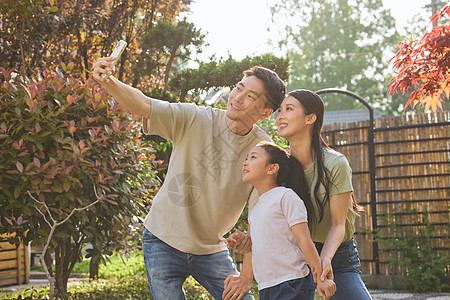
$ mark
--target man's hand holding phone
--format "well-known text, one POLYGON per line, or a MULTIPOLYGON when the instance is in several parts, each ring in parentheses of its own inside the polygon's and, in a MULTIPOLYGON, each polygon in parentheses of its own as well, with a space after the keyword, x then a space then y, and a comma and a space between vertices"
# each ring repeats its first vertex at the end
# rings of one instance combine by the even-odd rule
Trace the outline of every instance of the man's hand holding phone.
POLYGON ((115 65, 123 52, 127 44, 126 42, 121 40, 117 44, 112 54, 108 57, 101 58, 94 64, 93 73, 93 77, 96 81, 100 83, 104 83, 109 82, 109 76, 113 74, 115 70, 115 65))

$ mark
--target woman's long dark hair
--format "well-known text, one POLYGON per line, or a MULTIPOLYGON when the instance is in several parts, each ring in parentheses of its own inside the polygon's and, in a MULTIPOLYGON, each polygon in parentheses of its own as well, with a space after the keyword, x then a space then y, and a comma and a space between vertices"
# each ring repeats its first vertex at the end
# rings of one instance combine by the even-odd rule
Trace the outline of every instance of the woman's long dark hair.
POLYGON ((287 151, 275 144, 267 142, 262 142, 257 145, 263 148, 267 155, 269 164, 279 164, 279 170, 277 176, 277 185, 291 188, 303 201, 307 209, 308 221, 308 226, 311 231, 312 224, 316 224, 316 217, 305 177, 303 168, 299 161, 294 157, 290 155, 287 151))
MULTIPOLYGON (((313 189, 314 202, 318 208, 318 223, 323 219, 324 212, 324 208, 330 197, 330 191, 333 184, 330 178, 330 171, 325 167, 324 162, 323 149, 326 148, 331 149, 321 136, 324 114, 324 103, 321 97, 316 93, 308 90, 298 89, 289 93, 288 95, 293 97, 299 101, 303 108, 305 115, 313 114, 316 115, 316 120, 314 123, 313 128, 311 145, 315 156, 316 166, 318 178, 313 189), (321 184, 325 187, 325 193, 324 197, 325 201, 321 202, 318 195, 318 191, 321 184)), ((359 207, 352 192, 352 203, 354 211, 357 214, 359 207)))

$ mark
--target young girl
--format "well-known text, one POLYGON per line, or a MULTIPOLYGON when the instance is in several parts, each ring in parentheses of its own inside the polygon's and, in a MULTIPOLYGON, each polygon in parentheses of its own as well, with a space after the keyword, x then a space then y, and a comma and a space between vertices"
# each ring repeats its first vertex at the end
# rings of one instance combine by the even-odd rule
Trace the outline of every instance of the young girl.
POLYGON ((333 279, 336 284, 336 294, 330 299, 361 300, 372 299, 361 279, 360 264, 354 238, 354 226, 356 203, 353 203, 353 190, 351 180, 351 170, 345 156, 329 148, 321 136, 324 112, 324 103, 320 96, 313 92, 306 90, 296 90, 289 93, 282 103, 276 119, 279 135, 289 141, 291 154, 302 164, 310 196, 316 213, 311 216, 312 238, 320 255, 323 272, 317 274, 321 276, 319 282, 325 278, 333 279))
MULTIPOLYGON (((314 279, 306 263, 316 272, 321 273, 321 265, 319 256, 311 239, 308 227, 308 213, 312 208, 308 190, 305 188, 303 170, 297 160, 280 147, 270 143, 261 143, 251 149, 243 165, 243 181, 252 184, 259 193, 259 199, 250 212, 249 217, 249 230, 252 241, 252 252, 246 254, 240 277, 253 278, 249 265, 252 264, 253 273, 258 285, 260 299, 314 299, 314 279)), ((319 281, 317 286, 320 296, 327 298, 335 292, 335 285, 333 280, 319 281)), ((224 295, 224 299, 239 299, 239 294, 234 291, 229 291, 228 295, 224 295)))

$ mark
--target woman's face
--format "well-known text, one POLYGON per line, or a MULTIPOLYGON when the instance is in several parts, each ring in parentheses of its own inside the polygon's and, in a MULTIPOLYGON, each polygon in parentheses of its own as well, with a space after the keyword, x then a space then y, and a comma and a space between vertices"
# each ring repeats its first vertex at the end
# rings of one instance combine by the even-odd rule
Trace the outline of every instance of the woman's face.
POLYGON ((300 102, 292 96, 287 96, 283 101, 278 111, 278 114, 276 118, 276 124, 278 128, 278 134, 282 137, 289 139, 297 134, 304 132, 307 128, 306 124, 311 124, 308 120, 308 115, 305 114, 304 109, 300 102))

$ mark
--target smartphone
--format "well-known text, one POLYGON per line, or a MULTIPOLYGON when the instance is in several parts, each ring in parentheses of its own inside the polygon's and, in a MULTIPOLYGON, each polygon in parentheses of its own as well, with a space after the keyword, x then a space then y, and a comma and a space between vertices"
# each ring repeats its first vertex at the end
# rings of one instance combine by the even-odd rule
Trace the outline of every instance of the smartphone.
MULTIPOLYGON (((124 50, 127 45, 126 41, 120 40, 116 45, 110 57, 115 57, 114 61, 111 62, 113 63, 111 64, 116 65, 117 62, 124 50)), ((107 78, 107 74, 103 74, 102 76, 105 80, 107 78)))

